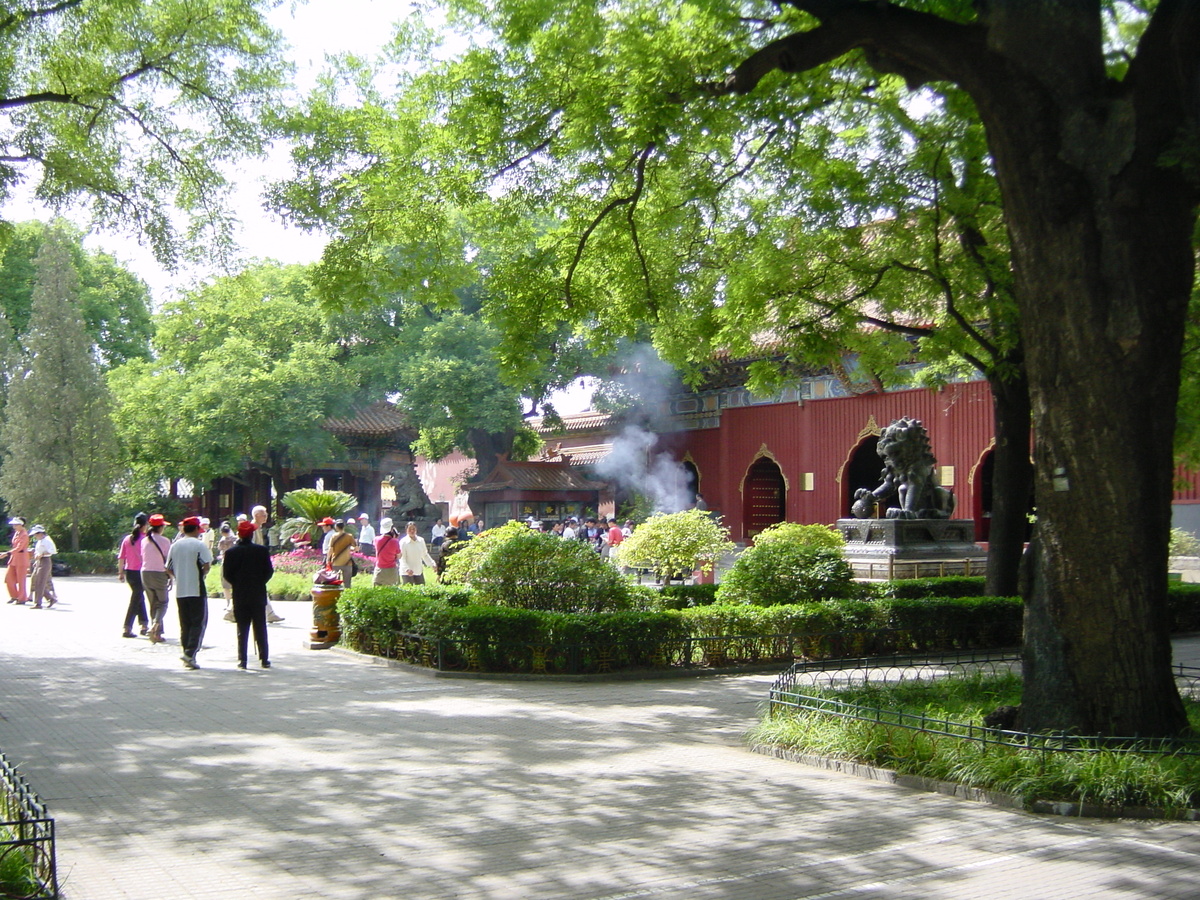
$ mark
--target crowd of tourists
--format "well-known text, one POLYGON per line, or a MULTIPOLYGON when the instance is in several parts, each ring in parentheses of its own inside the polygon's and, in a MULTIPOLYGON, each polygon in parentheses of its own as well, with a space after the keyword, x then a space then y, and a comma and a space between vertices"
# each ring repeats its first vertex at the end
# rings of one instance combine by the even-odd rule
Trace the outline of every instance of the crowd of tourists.
MULTIPOLYGON (((207 576, 213 565, 218 565, 225 602, 224 619, 237 625, 238 668, 246 669, 251 635, 261 667, 270 668, 267 625, 285 621, 271 606, 266 587, 274 571, 271 555, 272 539, 267 508, 260 506, 214 528, 207 517, 183 517, 173 540, 162 534, 170 524, 162 514, 137 513, 117 552, 117 578, 131 590, 123 621, 122 638, 135 639, 141 635, 153 643, 164 643, 170 596, 174 591, 180 634, 181 658, 186 669, 196 669, 208 616, 207 576)), ((391 517, 382 517, 376 530, 366 512, 350 521, 328 517, 319 522, 321 558, 336 580, 349 589, 356 573, 355 551, 374 559, 373 585, 424 584, 427 569, 443 579, 447 561, 487 526, 479 516, 452 517, 449 525, 439 517, 430 529, 428 543, 411 520, 399 529, 391 517)), ((11 548, 0 556, 7 565, 5 580, 10 603, 41 610, 57 603, 52 574, 56 545, 42 525, 27 526, 25 518, 16 515, 7 522, 12 529, 11 548)), ((529 518, 527 525, 567 540, 581 540, 606 558, 632 532, 632 523, 603 517, 567 518, 549 524, 529 518)), ((312 547, 313 542, 307 533, 292 537, 291 547, 312 547)))
POLYGON ((267 623, 284 621, 271 607, 266 586, 274 571, 266 541, 266 508, 257 506, 249 517, 239 516, 235 529, 228 521, 215 530, 207 518, 190 516, 179 521, 176 539, 170 540, 162 533, 169 524, 162 514, 137 513, 131 530, 122 540, 117 553, 118 579, 130 587, 130 598, 124 617, 122 637, 134 640, 139 634, 154 643, 164 643, 169 595, 174 591, 180 631, 181 658, 186 668, 195 669, 208 619, 208 599, 205 580, 213 564, 219 563, 226 608, 225 619, 236 624, 238 645, 238 668, 247 668, 248 642, 252 632, 261 667, 270 668, 267 623))

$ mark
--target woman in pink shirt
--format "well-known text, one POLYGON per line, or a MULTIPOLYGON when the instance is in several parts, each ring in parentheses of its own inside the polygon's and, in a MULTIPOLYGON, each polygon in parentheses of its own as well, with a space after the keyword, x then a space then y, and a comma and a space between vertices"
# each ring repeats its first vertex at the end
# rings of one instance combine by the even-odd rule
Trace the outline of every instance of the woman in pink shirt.
POLYGON ((399 537, 390 518, 382 518, 380 524, 380 533, 374 541, 376 556, 375 568, 372 585, 397 585, 399 581, 397 565, 397 558, 399 550, 399 537))
POLYGON ((144 541, 144 530, 149 518, 146 513, 138 513, 135 517, 132 532, 122 540, 117 556, 118 580, 129 585, 131 596, 125 617, 122 637, 127 638, 135 638, 132 628, 135 618, 139 621, 141 635, 147 635, 148 621, 142 577, 142 552, 144 541))
POLYGON ((148 530, 141 544, 142 556, 141 577, 148 601, 148 611, 150 622, 147 637, 154 643, 163 642, 163 620, 169 604, 169 591, 171 580, 166 565, 167 555, 170 550, 170 541, 161 534, 166 522, 165 517, 155 513, 148 518, 148 530))

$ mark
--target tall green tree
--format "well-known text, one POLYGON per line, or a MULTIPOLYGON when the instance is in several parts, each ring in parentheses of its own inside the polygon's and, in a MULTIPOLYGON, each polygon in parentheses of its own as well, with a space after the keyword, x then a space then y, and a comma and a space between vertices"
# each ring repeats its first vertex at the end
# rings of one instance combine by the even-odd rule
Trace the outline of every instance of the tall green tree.
POLYGON ((349 411, 360 385, 342 365, 340 341, 311 295, 304 267, 260 264, 234 276, 222 276, 166 306, 157 318, 154 360, 131 362, 112 371, 108 379, 117 400, 115 422, 135 475, 143 483, 179 477, 200 485, 253 466, 271 473, 277 484, 284 485, 283 467, 308 468, 331 459, 338 450, 337 441, 320 426, 329 415, 349 411))
MULTIPOLYGON (((365 89, 362 104, 343 118, 333 82, 304 109, 313 124, 336 122, 352 149, 333 161, 316 133, 297 155, 305 174, 277 196, 305 217, 325 216, 341 231, 324 260, 331 279, 351 293, 396 280, 421 285, 439 260, 488 259, 495 292, 510 305, 507 344, 517 353, 541 321, 567 321, 598 334, 648 326, 664 354, 709 343, 729 302, 729 268, 709 250, 742 219, 756 244, 790 239, 757 219, 764 207, 812 230, 847 225, 844 199, 869 192, 880 167, 903 164, 906 146, 864 143, 863 127, 919 91, 932 99, 959 90, 983 128, 1012 253, 1013 291, 1034 418, 1038 520, 1027 600, 1025 723, 1119 734, 1168 734, 1187 726, 1171 670, 1164 613, 1174 430, 1184 324, 1194 274, 1193 235, 1200 187, 1195 165, 1200 103, 1200 4, 1178 0, 1139 5, 1110 2, 919 0, 785 0, 736 4, 699 0, 688 4, 447 0, 447 15, 467 36, 467 50, 428 67, 430 37, 414 25, 400 35, 396 53, 413 61, 394 100, 365 89), (431 247, 426 261, 380 267, 378 247, 416 243, 431 247), (495 254, 462 254, 462 248, 487 236, 495 254)), ((778 324, 746 318, 747 332, 778 324)))
POLYGON ((187 239, 198 250, 201 236, 227 241, 232 220, 222 199, 227 185, 219 163, 262 151, 285 68, 279 53, 280 39, 263 21, 269 0, 23 0, 2 5, 0 16, 0 203, 19 181, 32 181, 37 198, 55 208, 82 203, 97 220, 143 237, 163 263, 174 262, 181 244, 174 219, 176 209, 189 213, 187 239))
POLYGON ((0 492, 9 508, 33 518, 67 518, 72 550, 79 550, 81 525, 106 513, 117 469, 115 436, 110 418, 111 402, 98 365, 96 347, 85 328, 80 309, 79 279, 72 260, 72 239, 64 229, 49 229, 35 263, 37 276, 32 298, 31 325, 25 341, 23 364, 11 381, 0 440, 5 459, 0 472, 0 492))
POLYGON ((67 231, 71 237, 70 250, 79 278, 79 298, 86 329, 99 348, 101 366, 109 368, 133 359, 148 359, 150 355, 150 338, 152 334, 150 293, 147 285, 109 254, 87 250, 82 243, 83 234, 60 220, 52 226, 39 222, 25 222, 15 226, 0 255, 0 306, 19 335, 29 328, 36 274, 35 261, 50 228, 67 231))

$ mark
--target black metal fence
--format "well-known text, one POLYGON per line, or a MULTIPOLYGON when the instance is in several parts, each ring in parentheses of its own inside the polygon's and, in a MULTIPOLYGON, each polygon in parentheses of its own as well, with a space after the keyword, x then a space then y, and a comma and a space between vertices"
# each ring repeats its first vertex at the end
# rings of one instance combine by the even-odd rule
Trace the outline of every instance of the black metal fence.
MULTIPOLYGON (((833 695, 840 689, 852 686, 938 680, 976 676, 996 676, 1020 671, 1021 657, 1013 652, 1000 652, 843 659, 796 663, 776 679, 769 692, 768 714, 773 716, 785 711, 802 711, 911 731, 934 738, 951 738, 1033 752, 1146 752, 1200 757, 1200 739, 1186 738, 1156 739, 1059 733, 1031 733, 846 702, 833 695)), ((1174 668, 1176 680, 1185 696, 1200 697, 1200 668, 1179 665, 1174 668)))
POLYGON ((41 801, 4 755, 0 753, 0 879, 0 896, 25 900, 56 900, 59 896, 56 862, 55 824, 41 801))

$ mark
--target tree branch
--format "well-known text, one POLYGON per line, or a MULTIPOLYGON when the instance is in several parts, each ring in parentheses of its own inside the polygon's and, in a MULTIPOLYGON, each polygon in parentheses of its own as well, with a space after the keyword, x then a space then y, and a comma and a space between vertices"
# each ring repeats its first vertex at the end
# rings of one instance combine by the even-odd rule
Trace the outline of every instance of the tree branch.
POLYGON ((864 2, 860 0, 787 0, 788 5, 814 16, 822 23, 812 29, 791 34, 772 42, 744 59, 723 81, 697 84, 698 91, 716 96, 750 93, 770 72, 801 73, 834 60, 857 48, 866 51, 869 63, 878 70, 902 75, 912 88, 932 79, 961 83, 973 80, 970 76, 981 59, 988 54, 983 27, 952 22, 932 14, 894 6, 884 2, 864 2))
POLYGON ((635 182, 633 191, 628 195, 615 198, 605 205, 584 231, 580 238, 566 276, 564 288, 564 302, 569 308, 572 302, 571 291, 574 275, 582 259, 585 249, 590 237, 608 215, 623 206, 635 207, 643 192, 645 181, 645 168, 649 159, 657 147, 656 143, 650 142, 638 155, 635 166, 635 182))

